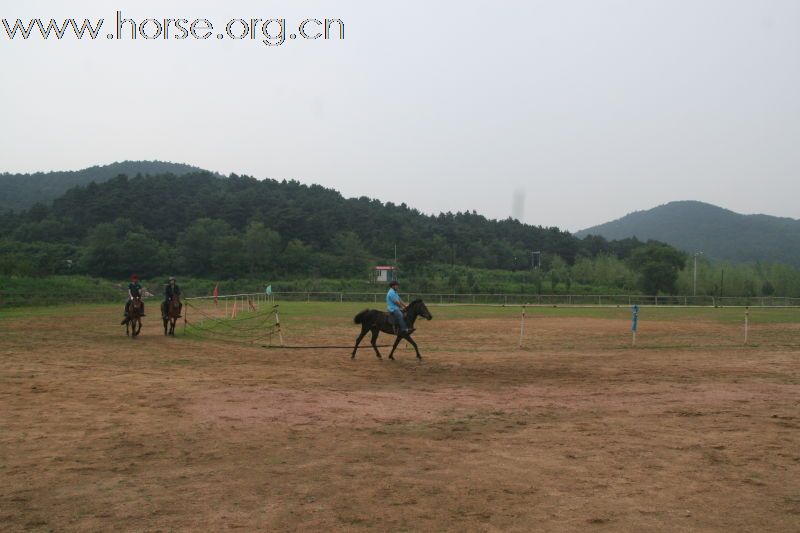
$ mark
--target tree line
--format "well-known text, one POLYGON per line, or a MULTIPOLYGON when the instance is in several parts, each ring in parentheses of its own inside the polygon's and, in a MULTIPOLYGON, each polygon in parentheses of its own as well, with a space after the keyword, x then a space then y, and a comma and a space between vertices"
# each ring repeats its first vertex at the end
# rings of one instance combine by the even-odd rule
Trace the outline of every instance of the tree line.
POLYGON ((501 279, 504 273, 539 279, 533 285, 585 287, 602 282, 605 287, 649 293, 675 293, 688 257, 667 244, 629 239, 610 241, 593 235, 580 239, 558 228, 526 225, 514 219, 492 220, 473 212, 426 215, 404 204, 385 203, 365 197, 346 199, 334 190, 292 181, 262 180, 235 175, 225 178, 202 172, 183 175, 119 176, 103 183, 74 187, 48 205, 38 204, 23 212, 0 214, 0 274, 15 275, 87 274, 105 278, 127 278, 132 271, 144 277, 183 275, 212 279, 260 278, 267 279, 332 278, 366 279, 373 265, 397 261, 403 275, 422 281, 427 274, 433 279, 441 272, 473 271, 473 283, 461 279, 457 285, 465 290, 490 286, 489 278, 501 279), (586 273, 612 264, 617 271, 601 281, 586 273), (541 269, 532 273, 532 252, 541 252, 541 269))

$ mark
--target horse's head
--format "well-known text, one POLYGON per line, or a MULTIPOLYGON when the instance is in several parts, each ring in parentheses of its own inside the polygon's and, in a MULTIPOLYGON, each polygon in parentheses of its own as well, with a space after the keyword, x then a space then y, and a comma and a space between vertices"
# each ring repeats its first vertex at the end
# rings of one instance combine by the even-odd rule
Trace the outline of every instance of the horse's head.
POLYGON ((429 311, 427 307, 421 299, 418 299, 411 302, 409 306, 414 312, 418 316, 422 316, 428 320, 432 320, 432 315, 429 311))

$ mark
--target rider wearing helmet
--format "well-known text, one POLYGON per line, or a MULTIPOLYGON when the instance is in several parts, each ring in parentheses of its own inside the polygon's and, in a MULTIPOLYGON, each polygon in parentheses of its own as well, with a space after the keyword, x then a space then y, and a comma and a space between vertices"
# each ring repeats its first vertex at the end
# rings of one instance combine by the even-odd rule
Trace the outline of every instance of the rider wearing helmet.
MULTIPOLYGON (((123 326, 127 320, 129 313, 129 307, 131 303, 135 297, 141 298, 142 288, 139 282, 139 277, 135 274, 131 274, 131 281, 128 286, 129 299, 126 302, 124 312, 125 319, 121 323, 123 326)), ((142 300, 142 316, 144 316, 144 303, 142 300)))
MULTIPOLYGON (((167 318, 169 306, 174 296, 181 294, 181 289, 176 283, 175 277, 170 277, 167 285, 165 291, 165 300, 162 306, 162 314, 164 319, 167 318)), ((182 302, 180 305, 180 310, 182 307, 182 302)), ((181 316, 179 311, 179 317, 181 316)))

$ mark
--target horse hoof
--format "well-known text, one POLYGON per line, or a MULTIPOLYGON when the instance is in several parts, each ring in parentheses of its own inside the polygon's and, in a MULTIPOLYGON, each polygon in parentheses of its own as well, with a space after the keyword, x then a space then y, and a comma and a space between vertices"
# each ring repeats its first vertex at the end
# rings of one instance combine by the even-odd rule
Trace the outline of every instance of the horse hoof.
POLYGON ((395 360, 395 359, 391 354, 389 357, 390 360, 395 360))

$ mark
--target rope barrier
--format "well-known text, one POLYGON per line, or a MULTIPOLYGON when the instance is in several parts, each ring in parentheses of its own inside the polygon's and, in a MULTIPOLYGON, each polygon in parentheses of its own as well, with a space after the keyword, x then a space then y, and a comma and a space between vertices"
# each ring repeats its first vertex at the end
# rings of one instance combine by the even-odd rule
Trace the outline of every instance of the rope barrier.
MULTIPOLYGON (((353 345, 343 346, 330 346, 332 345, 324 346, 291 346, 287 345, 281 346, 263 345, 260 347, 271 349, 349 349, 353 348, 353 345)), ((377 345, 378 348, 388 348, 394 346, 391 344, 387 344, 383 345, 377 345)), ((370 344, 368 345, 360 345, 359 348, 364 349, 370 348, 373 346, 370 344)))
POLYGON ((270 342, 275 334, 280 335, 280 328, 277 305, 269 313, 258 314, 257 310, 255 315, 228 319, 226 313, 226 318, 222 319, 212 315, 190 302, 186 302, 188 308, 193 309, 201 318, 200 323, 189 321, 185 315, 184 330, 199 336, 216 337, 227 342, 237 342, 258 343, 265 342, 268 338, 270 342), (265 321, 274 316, 276 324, 252 323, 256 318, 265 321), (202 325, 206 321, 210 322, 213 327, 207 328, 202 325), (242 322, 248 323, 243 326, 242 322))
MULTIPOLYGON (((198 335, 206 334, 220 337, 227 342, 234 341, 242 341, 238 333, 246 334, 250 332, 267 329, 262 335, 249 338, 245 342, 254 343, 264 342, 269 337, 270 345, 261 344, 261 348, 277 349, 351 349, 354 345, 312 345, 304 346, 298 345, 271 345, 272 337, 276 334, 280 335, 281 331, 277 305, 268 313, 243 318, 229 319, 221 319, 213 316, 187 301, 186 306, 191 308, 211 322, 226 327, 229 331, 210 330, 188 321, 185 316, 184 326, 198 335), (243 327, 236 323, 260 318, 267 319, 273 316, 276 318, 276 323, 271 325, 258 324, 253 326, 243 327)), ((391 348, 394 344, 379 344, 376 348, 391 348)), ((358 347, 366 349, 371 348, 371 343, 358 347)))

